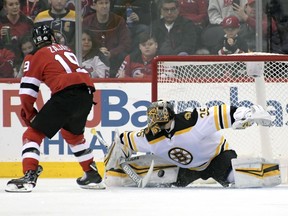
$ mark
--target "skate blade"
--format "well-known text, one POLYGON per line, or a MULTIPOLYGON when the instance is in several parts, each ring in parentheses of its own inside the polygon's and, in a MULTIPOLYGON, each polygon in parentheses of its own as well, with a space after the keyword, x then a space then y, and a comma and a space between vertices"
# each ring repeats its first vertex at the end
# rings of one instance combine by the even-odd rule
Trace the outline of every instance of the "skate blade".
POLYGON ((102 182, 98 183, 91 183, 87 185, 78 185, 83 189, 88 189, 97 190, 101 190, 106 189, 106 185, 102 182))
POLYGON ((7 192, 22 193, 28 193, 32 191, 34 187, 33 184, 25 184, 21 187, 16 186, 18 185, 12 184, 7 184, 5 191, 7 192))

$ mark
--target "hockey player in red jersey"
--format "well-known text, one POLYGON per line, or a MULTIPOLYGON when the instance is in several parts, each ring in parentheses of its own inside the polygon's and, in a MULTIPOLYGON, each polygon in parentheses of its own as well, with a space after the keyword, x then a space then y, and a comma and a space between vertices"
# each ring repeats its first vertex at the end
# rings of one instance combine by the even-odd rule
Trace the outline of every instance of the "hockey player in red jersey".
MULTIPOLYGON (((128 163, 141 175, 146 174, 142 181, 149 179, 148 186, 165 184, 172 185, 179 187, 184 187, 198 179, 205 179, 212 178, 225 187, 234 184, 238 187, 249 187, 274 186, 281 183, 279 164, 263 159, 252 158, 249 160, 238 159, 235 151, 231 149, 226 139, 219 131, 227 128, 244 129, 255 124, 268 127, 272 125, 272 118, 268 112, 262 107, 258 105, 254 105, 250 107, 236 107, 225 104, 217 106, 196 108, 191 111, 186 111, 176 114, 174 111, 174 105, 168 101, 159 100, 151 104, 147 109, 147 127, 138 131, 125 131, 115 138, 105 158, 106 172, 106 184, 109 186, 121 185, 128 186, 133 185, 133 178, 123 175, 122 165, 124 162, 128 163), (149 175, 147 164, 149 160, 154 167, 153 173, 149 175), (241 168, 237 170, 250 170, 246 175, 237 171, 234 167, 241 168), (133 156, 134 153, 150 153, 147 155, 133 156), (259 174, 262 167, 266 167, 261 177, 259 174), (255 175, 253 175, 251 169, 255 168, 255 175)), ((138 181, 141 181, 141 177, 137 176, 138 181)))
POLYGON ((89 144, 85 139, 83 134, 88 115, 93 105, 93 95, 95 89, 88 72, 80 67, 77 59, 74 53, 66 46, 57 43, 54 36, 53 30, 46 25, 42 25, 33 29, 33 40, 36 46, 35 51, 25 57, 24 62, 23 76, 21 80, 20 89, 19 93, 22 107, 21 112, 21 116, 28 128, 23 135, 22 158, 22 162, 24 177, 17 179, 13 179, 8 182, 6 192, 30 192, 35 187, 37 179, 43 168, 39 165, 40 153, 40 147, 42 140, 46 137, 51 138, 60 130, 61 134, 73 152, 84 172, 84 176, 77 179, 78 185, 83 188, 104 189, 105 185, 97 170, 89 144), (45 83, 51 89, 51 97, 39 112, 33 107, 38 95, 41 82, 45 83))

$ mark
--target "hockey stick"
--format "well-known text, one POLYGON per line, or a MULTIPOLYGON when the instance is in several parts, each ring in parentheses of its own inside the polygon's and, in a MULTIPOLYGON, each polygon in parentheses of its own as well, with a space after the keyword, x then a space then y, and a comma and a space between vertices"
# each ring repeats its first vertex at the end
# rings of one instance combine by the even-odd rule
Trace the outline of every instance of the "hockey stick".
MULTIPOLYGON (((119 163, 120 166, 127 175, 136 183, 139 188, 144 188, 147 184, 148 183, 154 168, 154 160, 152 160, 151 164, 147 173, 144 177, 139 176, 129 164, 128 162, 132 160, 129 158, 122 158, 119 163)), ((104 145, 108 147, 108 145, 106 141, 97 133, 95 128, 92 128, 91 131, 92 134, 97 137, 98 140, 104 145)), ((116 130, 116 137, 119 134, 117 128, 116 130)))

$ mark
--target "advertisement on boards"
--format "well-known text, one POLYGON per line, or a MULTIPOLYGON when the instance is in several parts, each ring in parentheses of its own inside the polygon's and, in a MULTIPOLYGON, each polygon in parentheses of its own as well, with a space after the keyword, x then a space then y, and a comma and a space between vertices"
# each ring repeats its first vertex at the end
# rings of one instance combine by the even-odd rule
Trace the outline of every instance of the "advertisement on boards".
MULTIPOLYGON (((106 152, 106 148, 97 139, 91 132, 91 129, 96 129, 96 132, 109 144, 112 142, 116 127, 119 131, 124 130, 135 130, 140 129, 146 126, 146 107, 150 104, 151 96, 151 83, 95 83, 96 91, 93 101, 97 103, 92 109, 88 117, 85 132, 85 136, 94 152, 95 158, 102 158, 106 152)), ((11 84, 1 83, 0 94, 0 103, 2 107, 0 111, 1 128, 0 137, 1 143, 0 162, 21 162, 22 135, 26 128, 25 124, 22 122, 20 114, 20 99, 18 94, 19 88, 19 83, 15 83, 11 84)), ((68 161, 75 161, 75 158, 68 146, 63 139, 59 132, 51 139, 45 139, 41 145, 41 161, 47 162, 68 161)), ((42 83, 38 98, 34 106, 39 110, 50 97, 50 90, 42 83)))

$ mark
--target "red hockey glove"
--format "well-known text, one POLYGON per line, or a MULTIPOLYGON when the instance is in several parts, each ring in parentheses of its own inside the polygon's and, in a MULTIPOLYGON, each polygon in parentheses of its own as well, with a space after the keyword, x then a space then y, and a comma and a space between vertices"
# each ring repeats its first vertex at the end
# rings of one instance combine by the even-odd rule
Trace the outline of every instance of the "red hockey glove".
POLYGON ((30 126, 31 124, 31 122, 38 113, 38 111, 34 108, 33 107, 33 111, 31 115, 30 116, 26 116, 26 114, 24 110, 25 109, 21 109, 21 117, 23 121, 24 121, 26 126, 30 126))

